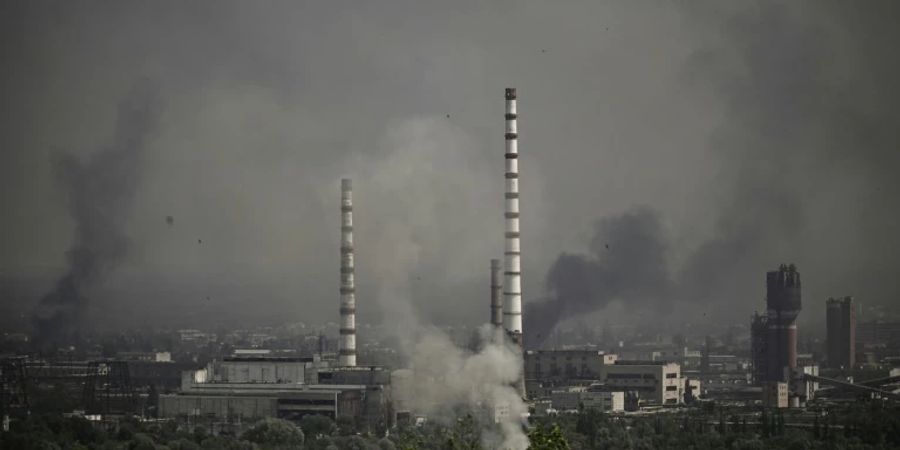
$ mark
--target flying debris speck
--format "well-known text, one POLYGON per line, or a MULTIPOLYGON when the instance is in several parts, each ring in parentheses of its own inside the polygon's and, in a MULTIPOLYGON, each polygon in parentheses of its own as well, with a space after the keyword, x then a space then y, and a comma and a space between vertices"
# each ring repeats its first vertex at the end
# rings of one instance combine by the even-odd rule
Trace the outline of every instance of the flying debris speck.
POLYGON ((198 244, 202 244, 202 239, 198 239, 198 244))
POLYGON ((166 216, 166 221, 167 225, 171 226, 174 224, 174 220, 173 216, 169 215, 170 216, 166 216))

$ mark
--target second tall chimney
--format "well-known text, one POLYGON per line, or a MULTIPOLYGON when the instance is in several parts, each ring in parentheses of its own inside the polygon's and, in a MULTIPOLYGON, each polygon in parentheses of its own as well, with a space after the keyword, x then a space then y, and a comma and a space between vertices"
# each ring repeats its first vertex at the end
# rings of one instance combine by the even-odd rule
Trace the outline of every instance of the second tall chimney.
POLYGON ((341 179, 341 245, 340 250, 341 256, 340 279, 340 314, 341 318, 340 327, 339 357, 338 362, 339 366, 351 367, 356 365, 355 291, 354 270, 353 226, 352 211, 352 184, 350 179, 341 179))
POLYGON ((502 299, 501 268, 501 263, 499 259, 490 259, 490 266, 491 271, 490 278, 490 299, 491 317, 490 324, 499 329, 499 328, 503 326, 503 318, 502 314, 503 310, 502 299))

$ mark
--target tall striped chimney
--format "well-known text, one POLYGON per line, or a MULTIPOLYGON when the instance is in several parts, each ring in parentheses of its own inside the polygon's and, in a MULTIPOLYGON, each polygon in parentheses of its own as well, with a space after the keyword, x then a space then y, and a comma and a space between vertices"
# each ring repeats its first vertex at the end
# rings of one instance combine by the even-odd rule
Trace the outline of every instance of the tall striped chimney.
POLYGON ((503 295, 504 299, 503 310, 503 324, 504 328, 513 340, 522 345, 522 304, 521 300, 522 290, 521 280, 519 206, 518 154, 517 145, 517 121, 516 88, 506 88, 505 93, 506 104, 505 123, 505 135, 506 149, 505 154, 506 168, 505 177, 506 181, 505 204, 505 239, 503 295))
POLYGON ((343 366, 356 366, 356 341, 354 263, 353 234, 352 205, 352 184, 350 179, 341 179, 341 245, 340 250, 341 256, 340 279, 340 310, 341 320, 338 365, 343 366))
POLYGON ((490 282, 490 298, 491 316, 490 323, 497 329, 503 326, 503 318, 502 313, 503 309, 502 300, 501 269, 501 263, 499 259, 490 259, 490 266, 491 271, 490 282))

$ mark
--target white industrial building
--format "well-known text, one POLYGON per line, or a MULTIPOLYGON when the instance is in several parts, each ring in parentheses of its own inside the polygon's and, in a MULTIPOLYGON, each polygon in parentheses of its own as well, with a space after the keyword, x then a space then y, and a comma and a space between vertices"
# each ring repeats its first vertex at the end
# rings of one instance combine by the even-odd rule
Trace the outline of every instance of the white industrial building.
POLYGON ((618 361, 612 365, 605 366, 601 380, 606 386, 620 388, 625 391, 638 392, 640 399, 648 404, 669 405, 683 403, 684 383, 679 365, 675 363, 655 362, 638 362, 618 361))
POLYGON ((551 405, 554 410, 559 411, 568 411, 582 409, 592 409, 605 412, 620 412, 625 410, 625 392, 620 389, 600 384, 594 384, 589 386, 571 386, 559 389, 556 389, 551 392, 551 405))

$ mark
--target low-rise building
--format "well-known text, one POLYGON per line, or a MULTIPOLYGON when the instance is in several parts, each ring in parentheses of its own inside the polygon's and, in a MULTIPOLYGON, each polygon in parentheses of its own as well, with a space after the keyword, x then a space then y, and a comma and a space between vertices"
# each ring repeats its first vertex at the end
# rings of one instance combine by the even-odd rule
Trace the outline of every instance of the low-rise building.
POLYGON ((673 363, 642 361, 618 361, 614 364, 604 367, 601 382, 607 386, 614 387, 625 391, 638 392, 640 399, 647 404, 670 405, 682 403, 684 386, 679 364, 673 363))
POLYGON ((586 409, 593 409, 605 412, 620 412, 625 410, 625 393, 620 390, 613 390, 612 388, 602 385, 591 385, 582 395, 582 406, 586 409))
POLYGON ((159 399, 159 417, 234 423, 273 417, 295 420, 307 414, 322 414, 333 418, 348 417, 369 424, 391 424, 390 389, 390 377, 379 377, 383 372, 378 368, 329 369, 313 358, 298 358, 244 356, 227 358, 209 363, 205 369, 183 372, 181 388, 177 394, 161 395, 159 399), (329 374, 327 383, 319 383, 318 377, 325 371, 329 374), (353 380, 359 382, 343 384, 338 383, 353 380))
POLYGON ((172 360, 171 353, 167 351, 163 352, 121 352, 117 353, 117 359, 127 361, 159 362, 171 362, 172 360))
POLYGON ((614 354, 609 354, 596 350, 537 350, 525 352, 525 380, 545 380, 549 379, 562 380, 572 380, 576 379, 589 380, 597 379, 601 374, 603 366, 613 364, 618 357, 614 354))
POLYGON ((787 408, 789 405, 789 395, 788 384, 784 382, 768 382, 763 387, 763 403, 766 408, 787 408))
MULTIPOLYGON (((630 361, 621 359, 616 355, 594 350, 546 350, 527 352, 525 358, 526 387, 530 396, 534 398, 558 397, 559 401, 554 403, 554 408, 558 409, 556 403, 566 402, 563 397, 571 397, 571 386, 588 386, 597 382, 619 392, 629 392, 637 394, 643 404, 652 405, 669 405, 684 403, 685 379, 681 373, 681 367, 678 363, 663 361, 630 361)), ((699 379, 695 385, 694 397, 699 396, 699 379)))
POLYGON ((582 396, 585 391, 584 387, 573 386, 552 391, 551 396, 551 403, 553 408, 559 411, 574 410, 579 409, 582 401, 582 396))

